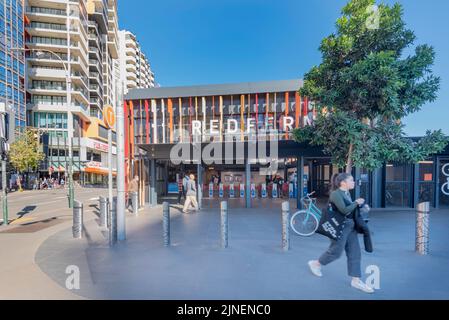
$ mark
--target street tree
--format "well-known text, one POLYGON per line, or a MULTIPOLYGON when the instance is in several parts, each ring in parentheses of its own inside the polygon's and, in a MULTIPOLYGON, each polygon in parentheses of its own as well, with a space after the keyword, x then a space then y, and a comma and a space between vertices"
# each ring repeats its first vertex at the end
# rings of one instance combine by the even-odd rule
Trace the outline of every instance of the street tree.
MULTIPOLYGON (((11 144, 9 154, 9 159, 11 164, 17 171, 20 174, 28 170, 35 170, 38 168, 40 161, 44 160, 44 155, 39 149, 39 137, 36 131, 30 128, 26 128, 15 141, 11 144)), ((18 180, 19 186, 19 190, 22 190, 20 179, 18 180)))
POLYGON ((426 136, 418 140, 411 139, 404 134, 403 118, 420 110, 425 104, 436 100, 441 80, 431 72, 435 57, 434 47, 424 44, 413 47, 416 37, 403 20, 403 7, 397 3, 391 6, 384 4, 376 6, 374 0, 350 0, 343 9, 341 17, 336 21, 336 32, 323 39, 320 48, 323 60, 319 66, 314 66, 304 77, 304 85, 299 91, 302 96, 306 96, 316 102, 317 116, 312 126, 296 129, 294 135, 296 141, 322 146, 326 154, 331 156, 333 164, 350 172, 354 166, 370 169, 380 168, 385 162, 395 161, 409 163, 415 163, 426 159, 430 154, 440 152, 449 142, 441 130, 427 131, 426 136))

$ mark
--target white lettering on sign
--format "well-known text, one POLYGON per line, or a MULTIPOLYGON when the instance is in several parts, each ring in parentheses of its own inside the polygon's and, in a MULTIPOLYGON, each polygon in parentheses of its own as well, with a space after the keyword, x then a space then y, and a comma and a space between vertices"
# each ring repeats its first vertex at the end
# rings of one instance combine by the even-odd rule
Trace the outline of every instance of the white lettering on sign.
POLYGON ((108 152, 109 148, 108 150, 108 145, 103 144, 98 142, 94 142, 93 145, 94 149, 105 152, 108 152))
POLYGON ((97 168, 101 167, 101 163, 99 162, 91 161, 87 163, 86 166, 86 167, 91 168, 97 168))

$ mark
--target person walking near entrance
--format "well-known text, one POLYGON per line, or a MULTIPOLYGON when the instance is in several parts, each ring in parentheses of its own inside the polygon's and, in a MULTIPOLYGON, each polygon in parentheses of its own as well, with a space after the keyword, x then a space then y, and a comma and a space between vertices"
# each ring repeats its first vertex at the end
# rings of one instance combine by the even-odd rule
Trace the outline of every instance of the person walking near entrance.
POLYGON ((193 174, 191 174, 188 181, 186 185, 186 200, 183 209, 183 213, 187 213, 187 211, 191 205, 194 207, 195 211, 199 211, 199 208, 196 197, 197 195, 197 190, 196 185, 195 178, 193 174))
POLYGON ((129 184, 127 196, 127 206, 125 207, 129 208, 129 206, 132 206, 132 200, 131 193, 135 192, 137 193, 139 189, 139 184, 138 186, 139 178, 136 174, 129 184))
POLYGON ((334 176, 332 180, 332 192, 329 200, 333 207, 337 209, 339 213, 346 216, 345 225, 341 237, 337 240, 331 240, 331 244, 327 251, 317 260, 309 261, 308 265, 312 273, 318 277, 322 277, 321 268, 335 261, 340 258, 345 249, 347 258, 347 265, 348 275, 352 277, 351 286, 366 293, 373 293, 374 289, 365 284, 361 279, 361 251, 357 232, 354 219, 357 208, 365 203, 365 199, 359 199, 352 201, 349 191, 353 189, 355 185, 354 178, 349 173, 341 173, 334 176))

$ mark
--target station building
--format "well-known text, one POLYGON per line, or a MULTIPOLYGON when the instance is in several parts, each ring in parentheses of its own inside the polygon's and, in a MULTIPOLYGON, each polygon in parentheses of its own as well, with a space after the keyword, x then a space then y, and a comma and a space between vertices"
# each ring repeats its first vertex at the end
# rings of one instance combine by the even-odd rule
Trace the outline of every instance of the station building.
MULTIPOLYGON (((298 90, 303 84, 301 79, 263 82, 139 89, 131 90, 125 98, 125 153, 128 179, 137 174, 140 178, 140 203, 155 205, 177 194, 177 180, 181 174, 194 173, 201 188, 198 196, 200 204, 203 199, 217 199, 242 198, 243 206, 250 207, 259 199, 287 198, 294 199, 299 208, 304 194, 314 191, 316 196, 324 200, 328 197, 331 177, 340 170, 332 165, 329 157, 324 154, 321 148, 295 142, 292 136, 292 129, 312 125, 316 115, 315 102, 299 95, 298 90)), ((372 171, 361 168, 354 168, 353 173, 357 183, 353 197, 364 197, 373 208, 413 208, 420 202, 429 201, 434 208, 449 208, 449 147, 440 154, 432 155, 425 161, 416 164, 386 163, 382 168, 372 171)))

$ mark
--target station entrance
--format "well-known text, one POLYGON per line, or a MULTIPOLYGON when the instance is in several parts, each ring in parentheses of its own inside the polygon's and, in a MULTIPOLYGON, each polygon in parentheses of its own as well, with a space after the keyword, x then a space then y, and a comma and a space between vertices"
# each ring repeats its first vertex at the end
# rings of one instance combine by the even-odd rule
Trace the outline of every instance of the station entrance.
POLYGON ((201 197, 205 207, 219 207, 220 201, 229 201, 233 207, 245 207, 247 192, 251 201, 251 207, 266 206, 275 206, 286 200, 291 201, 291 208, 299 207, 300 199, 307 194, 313 192, 318 204, 322 207, 327 203, 330 191, 332 175, 341 171, 330 163, 330 158, 304 158, 302 177, 298 170, 300 166, 297 158, 282 158, 277 160, 277 170, 269 175, 265 175, 264 167, 258 164, 251 164, 248 178, 245 164, 219 165, 209 165, 188 164, 174 165, 169 160, 157 161, 158 175, 157 183, 158 203, 166 201, 174 204, 178 202, 179 186, 179 181, 186 175, 194 174, 196 180, 201 186, 201 197), (302 183, 297 180, 302 179, 302 183))

